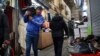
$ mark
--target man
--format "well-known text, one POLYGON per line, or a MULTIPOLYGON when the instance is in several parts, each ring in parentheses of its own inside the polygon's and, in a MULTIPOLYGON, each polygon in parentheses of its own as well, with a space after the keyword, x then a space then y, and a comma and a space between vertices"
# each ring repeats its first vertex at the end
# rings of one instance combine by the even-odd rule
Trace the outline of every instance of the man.
POLYGON ((68 29, 66 23, 64 21, 62 16, 61 16, 57 13, 53 18, 50 24, 50 28, 52 29, 52 35, 54 44, 55 56, 62 56, 62 50, 64 38, 64 31, 65 31, 67 36, 68 32, 68 29))
POLYGON ((34 53, 34 56, 38 56, 38 44, 39 36, 39 32, 43 23, 44 23, 44 19, 41 14, 43 9, 42 8, 41 6, 40 6, 36 8, 36 15, 32 17, 30 14, 30 11, 26 11, 24 18, 24 22, 29 24, 27 26, 27 27, 26 31, 27 29, 26 42, 26 56, 30 56, 31 45, 32 45, 34 53))
POLYGON ((7 16, 3 13, 2 6, 0 3, 0 55, 3 56, 4 56, 4 51, 2 47, 2 44, 3 46, 4 42, 8 42, 6 43, 10 42, 8 41, 9 39, 9 33, 8 29, 9 31, 8 27, 9 29, 8 24, 8 20, 7 16))
POLYGON ((13 17, 12 19, 13 14, 12 16, 13 11, 13 7, 10 6, 10 1, 7 1, 6 3, 6 7, 4 11, 4 12, 7 16, 9 23, 9 33, 11 34, 13 31, 13 17))
POLYGON ((68 32, 69 40, 69 44, 71 44, 74 39, 74 18, 70 18, 72 19, 68 22, 68 32))

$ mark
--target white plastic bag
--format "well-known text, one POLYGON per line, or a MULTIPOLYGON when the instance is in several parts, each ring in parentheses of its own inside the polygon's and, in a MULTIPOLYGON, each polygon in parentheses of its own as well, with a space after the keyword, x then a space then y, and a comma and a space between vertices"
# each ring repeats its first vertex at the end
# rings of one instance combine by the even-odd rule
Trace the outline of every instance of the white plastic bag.
POLYGON ((11 56, 11 52, 10 54, 11 50, 11 46, 7 46, 7 48, 6 48, 4 56, 11 56))

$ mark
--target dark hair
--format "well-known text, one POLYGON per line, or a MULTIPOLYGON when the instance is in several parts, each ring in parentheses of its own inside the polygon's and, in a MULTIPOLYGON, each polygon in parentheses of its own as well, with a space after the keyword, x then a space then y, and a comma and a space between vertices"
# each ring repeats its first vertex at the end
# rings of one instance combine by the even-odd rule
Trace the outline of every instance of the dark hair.
POLYGON ((74 20, 76 18, 71 18, 71 20, 74 20))
POLYGON ((100 42, 100 36, 96 36, 96 42, 100 42))
POLYGON ((84 19, 86 17, 87 19, 87 16, 83 16, 84 19))
POLYGON ((42 10, 44 9, 40 6, 39 6, 35 9, 38 10, 42 10))
POLYGON ((33 12, 35 12, 35 8, 33 7, 29 8, 26 10, 33 12))
POLYGON ((75 39, 75 41, 79 39, 80 40, 82 39, 79 37, 75 39))
POLYGON ((94 38, 96 36, 92 35, 88 35, 87 39, 90 40, 94 38))
POLYGON ((89 42, 93 39, 94 39, 95 36, 93 35, 88 35, 88 36, 85 41, 88 42, 89 42))
POLYGON ((55 13, 55 15, 52 20, 53 21, 57 21, 55 22, 62 21, 63 21, 63 17, 58 13, 55 13))
POLYGON ((7 1, 6 4, 9 5, 10 5, 10 1, 7 1))
POLYGON ((55 16, 59 16, 59 13, 55 13, 55 16))

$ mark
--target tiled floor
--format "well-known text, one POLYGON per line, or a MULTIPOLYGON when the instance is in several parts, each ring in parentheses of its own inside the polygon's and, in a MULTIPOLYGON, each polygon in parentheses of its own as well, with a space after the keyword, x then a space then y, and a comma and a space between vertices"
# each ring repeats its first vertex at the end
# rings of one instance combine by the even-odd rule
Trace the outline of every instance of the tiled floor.
MULTIPOLYGON (((54 50, 53 46, 51 46, 42 50, 39 50, 39 56, 54 56, 54 50)), ((62 56, 69 56, 67 48, 67 40, 65 40, 63 46, 63 52, 62 56)), ((32 53, 31 56, 34 56, 32 53)))

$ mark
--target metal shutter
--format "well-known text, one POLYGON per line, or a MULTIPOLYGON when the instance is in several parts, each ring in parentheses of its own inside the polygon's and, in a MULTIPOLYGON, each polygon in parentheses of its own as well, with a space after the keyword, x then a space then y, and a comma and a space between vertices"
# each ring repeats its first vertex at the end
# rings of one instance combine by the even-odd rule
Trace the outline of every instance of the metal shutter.
POLYGON ((100 36, 100 0, 90 0, 90 8, 91 16, 91 20, 92 24, 93 34, 97 36, 100 36))

